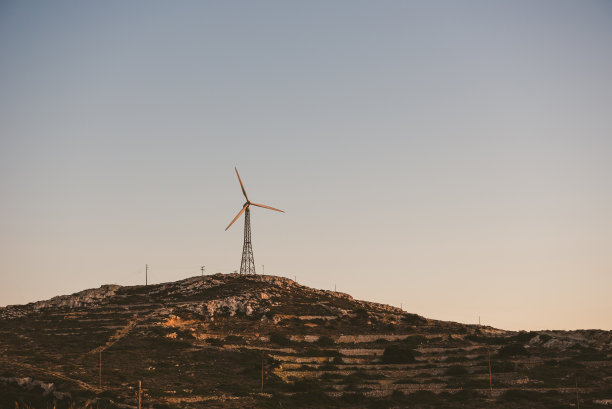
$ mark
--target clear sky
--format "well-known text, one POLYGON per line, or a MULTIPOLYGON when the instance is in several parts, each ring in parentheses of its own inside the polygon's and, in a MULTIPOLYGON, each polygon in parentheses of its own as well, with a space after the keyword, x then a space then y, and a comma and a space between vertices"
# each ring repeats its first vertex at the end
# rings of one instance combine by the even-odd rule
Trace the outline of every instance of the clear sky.
POLYGON ((199 274, 201 264, 210 273, 238 270, 242 247, 242 222, 223 232, 244 202, 233 168, 237 165, 252 200, 283 209, 285 214, 255 208, 251 214, 255 263, 267 273, 295 277, 308 286, 345 291, 358 298, 392 304, 430 318, 487 324, 506 329, 541 329, 612 328, 612 1, 355 1, 284 2, 2 1, 0 7, 0 305, 30 302, 109 283, 131 285, 144 282, 144 263, 150 264, 149 282, 171 281, 199 274))

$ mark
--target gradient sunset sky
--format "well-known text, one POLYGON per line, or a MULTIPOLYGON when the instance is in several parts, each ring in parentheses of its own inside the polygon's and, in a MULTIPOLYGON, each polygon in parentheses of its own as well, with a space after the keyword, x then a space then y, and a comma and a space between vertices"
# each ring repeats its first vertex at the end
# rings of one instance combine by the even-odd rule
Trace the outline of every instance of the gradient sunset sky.
POLYGON ((612 329, 612 1, 241 1, 206 2, 118 1, 0 1, 0 306, 25 303, 111 283, 131 285, 144 283, 144 265, 150 264, 149 282, 173 281, 206 272, 231 272, 239 268, 242 245, 242 220, 223 232, 244 202, 233 168, 238 167, 251 200, 286 210, 284 214, 257 208, 251 212, 255 263, 267 273, 295 277, 304 285, 347 292, 356 298, 392 304, 430 318, 484 324, 507 329, 612 329))

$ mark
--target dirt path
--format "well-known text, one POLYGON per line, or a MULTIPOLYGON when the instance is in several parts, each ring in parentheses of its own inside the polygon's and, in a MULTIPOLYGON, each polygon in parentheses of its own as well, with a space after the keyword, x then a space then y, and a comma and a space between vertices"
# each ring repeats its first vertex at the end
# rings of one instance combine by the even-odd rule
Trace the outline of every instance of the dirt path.
POLYGON ((138 318, 136 314, 135 314, 132 319, 124 326, 118 329, 109 339, 105 344, 90 351, 84 354, 81 359, 88 355, 97 353, 102 352, 109 348, 113 345, 118 341, 130 333, 131 331, 143 318, 138 318))
POLYGON ((23 368, 49 376, 57 378, 73 383, 77 385, 82 389, 98 393, 102 392, 104 390, 89 384, 80 380, 72 378, 63 374, 59 372, 49 370, 37 367, 33 365, 26 363, 17 361, 13 359, 8 359, 0 356, 0 360, 4 363, 8 363, 13 365, 19 367, 23 368))

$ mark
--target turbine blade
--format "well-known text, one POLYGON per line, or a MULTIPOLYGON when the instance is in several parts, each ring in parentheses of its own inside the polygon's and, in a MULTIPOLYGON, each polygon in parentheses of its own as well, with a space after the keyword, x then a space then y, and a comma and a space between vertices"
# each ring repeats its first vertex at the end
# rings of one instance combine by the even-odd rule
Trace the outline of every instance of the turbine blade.
POLYGON ((248 204, 245 204, 241 210, 231 222, 226 228, 225 231, 227 231, 232 224, 236 221, 245 210, 248 206, 248 204))
POLYGON ((285 213, 284 212, 283 210, 277 209, 266 205, 260 204, 252 203, 250 204, 256 206, 260 207, 265 208, 276 211, 285 213))
POLYGON ((235 169, 237 176, 238 177, 241 188, 244 195, 247 200, 248 202, 249 200, 246 192, 242 181, 240 177, 236 167, 235 168, 235 169))

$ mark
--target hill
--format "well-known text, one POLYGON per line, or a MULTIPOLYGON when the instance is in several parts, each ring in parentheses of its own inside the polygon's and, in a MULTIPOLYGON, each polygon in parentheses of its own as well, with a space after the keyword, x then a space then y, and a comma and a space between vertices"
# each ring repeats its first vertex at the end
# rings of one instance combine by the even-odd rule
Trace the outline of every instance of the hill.
POLYGON ((410 407, 557 408, 573 406, 608 407, 612 404, 612 332, 599 330, 515 332, 481 326, 431 320, 390 306, 353 299, 350 295, 305 287, 284 277, 226 275, 219 274, 154 285, 126 287, 111 285, 25 305, 0 308, 0 408, 53 407, 127 408, 137 406, 138 381, 142 382, 144 408, 291 408, 295 407, 372 408, 410 407), (102 359, 101 385, 99 365, 102 359))

